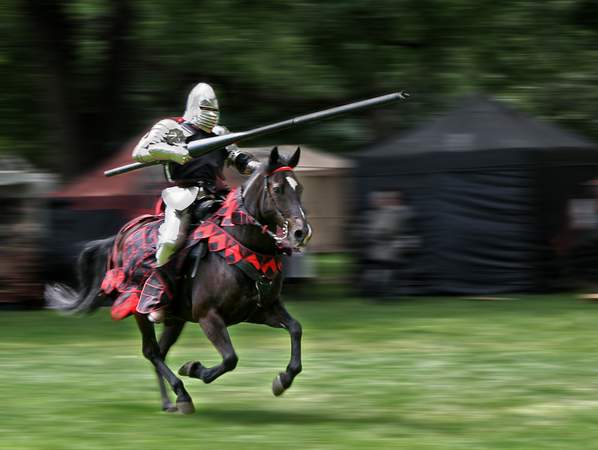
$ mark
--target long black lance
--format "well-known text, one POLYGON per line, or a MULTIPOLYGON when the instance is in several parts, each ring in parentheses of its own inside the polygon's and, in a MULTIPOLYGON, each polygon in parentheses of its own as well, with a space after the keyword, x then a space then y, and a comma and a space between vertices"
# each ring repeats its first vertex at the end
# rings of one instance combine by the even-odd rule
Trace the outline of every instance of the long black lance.
MULTIPOLYGON (((241 141, 259 137, 285 129, 320 121, 348 113, 405 99, 409 97, 408 93, 401 91, 348 104, 300 116, 283 121, 256 128, 248 131, 231 133, 224 135, 207 138, 191 142, 187 146, 190 156, 197 158, 213 151, 241 141)), ((129 172, 162 163, 164 161, 154 161, 156 162, 144 163, 137 162, 105 171, 104 175, 109 177, 129 172)))

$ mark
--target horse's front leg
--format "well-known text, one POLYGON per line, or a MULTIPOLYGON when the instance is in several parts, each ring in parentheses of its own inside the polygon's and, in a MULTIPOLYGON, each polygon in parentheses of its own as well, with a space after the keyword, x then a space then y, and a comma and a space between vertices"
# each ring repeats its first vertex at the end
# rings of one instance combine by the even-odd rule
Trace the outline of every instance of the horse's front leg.
POLYGON ((176 401, 177 410, 185 414, 190 414, 194 412, 194 407, 190 396, 186 390, 182 382, 168 367, 165 363, 161 355, 159 346, 155 335, 154 324, 149 321, 145 315, 136 315, 137 324, 142 334, 142 348, 144 356, 152 363, 160 376, 164 377, 171 386, 177 396, 176 401))
MULTIPOLYGON (((159 339, 159 349, 161 358, 165 361, 169 350, 179 337, 184 327, 185 322, 181 320, 173 320, 163 327, 164 329, 159 339)), ((176 406, 171 403, 166 388, 164 380, 159 370, 156 367, 156 371, 161 397, 163 410, 169 412, 174 412, 178 410, 176 406)))
POLYGON ((234 369, 237 365, 238 359, 229 336, 226 325, 220 316, 213 309, 209 313, 199 320, 199 324, 207 337, 217 350, 222 357, 222 363, 216 366, 209 368, 205 367, 198 361, 190 361, 184 364, 179 370, 178 374, 201 379, 206 383, 210 383, 223 374, 234 369))
POLYGON ((248 322, 263 324, 276 328, 285 328, 289 333, 291 340, 291 358, 285 372, 281 372, 273 381, 272 390, 275 396, 278 396, 285 392, 291 385, 295 377, 302 371, 301 352, 301 348, 302 328, 299 322, 291 316, 279 300, 267 309, 260 310, 249 319, 248 322))

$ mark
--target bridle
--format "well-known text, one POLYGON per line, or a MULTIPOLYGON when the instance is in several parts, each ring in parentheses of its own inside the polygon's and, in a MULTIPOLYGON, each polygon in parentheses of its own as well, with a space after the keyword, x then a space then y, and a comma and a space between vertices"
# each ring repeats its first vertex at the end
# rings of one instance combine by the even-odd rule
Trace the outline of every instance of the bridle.
POLYGON ((271 202, 274 207, 275 212, 281 220, 283 229, 283 233, 284 237, 282 239, 286 238, 288 233, 288 221, 285 217, 277 203, 276 199, 271 193, 269 181, 269 177, 275 173, 289 171, 293 172, 293 168, 289 166, 283 166, 276 169, 269 174, 266 174, 264 178, 264 189, 271 202))
MULTIPOLYGON (((265 175, 264 174, 263 192, 268 197, 272 204, 276 215, 281 219, 283 231, 283 235, 279 236, 271 231, 267 225, 263 225, 254 217, 252 217, 255 222, 255 225, 260 227, 263 233, 267 235, 274 240, 277 245, 287 238, 288 232, 288 221, 282 212, 270 190, 269 177, 275 173, 286 171, 293 171, 293 168, 289 166, 282 166, 265 175)), ((240 190, 241 192, 241 197, 244 207, 246 190, 241 186, 240 190)), ((254 183, 257 178, 251 180, 247 188, 248 188, 254 183)))

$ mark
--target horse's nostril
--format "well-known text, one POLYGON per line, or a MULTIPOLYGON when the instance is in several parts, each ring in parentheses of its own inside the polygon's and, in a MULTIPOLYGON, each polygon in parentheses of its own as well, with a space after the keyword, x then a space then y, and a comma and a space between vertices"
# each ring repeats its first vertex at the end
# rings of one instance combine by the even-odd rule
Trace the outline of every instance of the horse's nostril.
POLYGON ((296 240, 300 240, 304 237, 305 233, 301 230, 297 230, 294 232, 294 236, 296 240))

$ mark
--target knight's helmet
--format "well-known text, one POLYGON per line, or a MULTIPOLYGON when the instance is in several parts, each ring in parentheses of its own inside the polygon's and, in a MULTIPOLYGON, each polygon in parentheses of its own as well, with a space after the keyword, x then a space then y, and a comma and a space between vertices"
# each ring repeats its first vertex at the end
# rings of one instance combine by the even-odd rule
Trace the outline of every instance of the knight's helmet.
POLYGON ((183 118, 191 123, 195 126, 207 132, 211 132, 214 127, 218 124, 219 118, 219 110, 218 101, 215 93, 213 89, 209 84, 203 83, 198 83, 191 91, 188 97, 186 108, 183 118))

